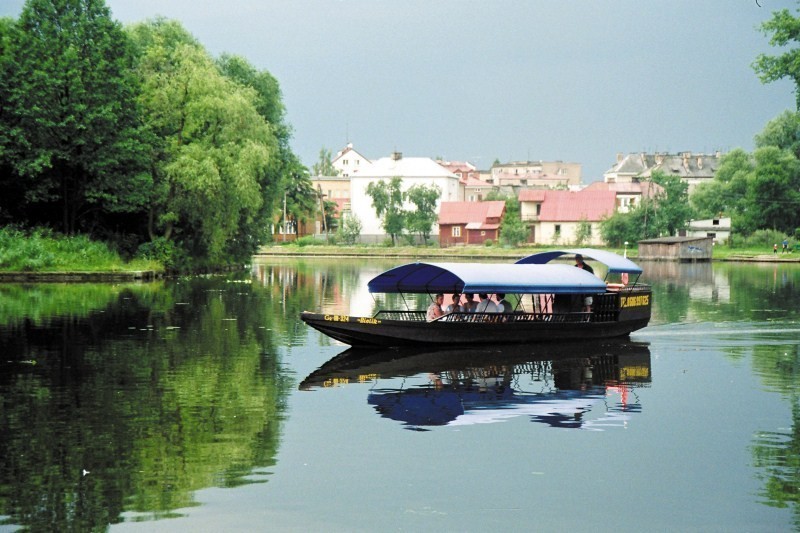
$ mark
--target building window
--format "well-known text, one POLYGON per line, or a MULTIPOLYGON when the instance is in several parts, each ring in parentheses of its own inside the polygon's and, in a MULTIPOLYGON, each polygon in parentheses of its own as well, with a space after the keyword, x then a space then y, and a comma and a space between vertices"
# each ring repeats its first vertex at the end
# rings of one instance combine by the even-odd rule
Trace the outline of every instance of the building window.
POLYGON ((718 219, 713 219, 712 221, 712 225, 719 225, 719 223, 720 223, 718 219))
POLYGON ((486 235, 486 231, 484 230, 481 231, 481 236, 485 236, 486 235))
POLYGON ((459 226, 453 226, 451 232, 452 237, 461 237, 461 227, 459 226))
POLYGON ((554 233, 556 237, 560 237, 561 233, 561 226, 560 224, 556 224, 555 226, 554 233))

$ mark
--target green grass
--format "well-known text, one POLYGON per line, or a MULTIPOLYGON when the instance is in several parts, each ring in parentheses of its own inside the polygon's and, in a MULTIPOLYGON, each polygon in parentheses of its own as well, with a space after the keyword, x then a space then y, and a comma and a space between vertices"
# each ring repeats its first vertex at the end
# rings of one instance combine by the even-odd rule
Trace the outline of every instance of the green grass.
POLYGON ((141 260, 125 261, 105 243, 92 240, 85 236, 62 236, 43 229, 25 231, 12 227, 0 228, 0 271, 9 272, 107 272, 152 271, 163 272, 161 263, 149 260, 141 260))

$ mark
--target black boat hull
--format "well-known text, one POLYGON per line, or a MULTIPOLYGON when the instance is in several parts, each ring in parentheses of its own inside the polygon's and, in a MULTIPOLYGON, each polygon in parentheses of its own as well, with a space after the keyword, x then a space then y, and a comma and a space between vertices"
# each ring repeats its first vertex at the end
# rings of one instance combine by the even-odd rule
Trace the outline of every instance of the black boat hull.
POLYGON ((308 325, 333 338, 351 346, 429 346, 462 345, 514 344, 559 341, 602 339, 622 337, 648 325, 650 316, 637 314, 617 321, 594 322, 520 321, 496 322, 436 321, 430 322, 381 319, 320 314, 305 312, 300 317, 308 325))

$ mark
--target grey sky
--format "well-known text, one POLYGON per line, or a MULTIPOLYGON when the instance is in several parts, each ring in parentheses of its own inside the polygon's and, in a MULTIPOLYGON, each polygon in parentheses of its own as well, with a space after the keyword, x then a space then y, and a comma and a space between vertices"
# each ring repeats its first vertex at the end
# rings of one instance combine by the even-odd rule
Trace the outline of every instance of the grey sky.
MULTIPOLYGON (((396 150, 408 155, 471 161, 480 168, 488 168, 494 160, 563 160, 583 163, 584 182, 599 180, 618 152, 753 149, 753 136, 783 110, 795 108, 791 82, 784 81, 762 86, 749 65, 759 52, 776 52, 756 27, 776 10, 787 8, 796 14, 797 3, 784 0, 736 0, 327 0, 106 0, 115 18, 126 24, 160 15, 178 20, 216 56, 225 51, 246 57, 256 68, 269 70, 280 81, 294 135, 292 147, 307 166, 313 165, 322 146, 336 151, 349 141, 365 156, 377 158, 396 150)), ((0 0, 0 15, 18 16, 23 2, 18 0, 0 0)))

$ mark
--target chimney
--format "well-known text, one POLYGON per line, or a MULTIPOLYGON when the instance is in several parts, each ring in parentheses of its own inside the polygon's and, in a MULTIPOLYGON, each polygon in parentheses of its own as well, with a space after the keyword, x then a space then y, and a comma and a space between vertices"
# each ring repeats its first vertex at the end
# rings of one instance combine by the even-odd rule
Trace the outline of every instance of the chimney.
POLYGON ((401 158, 402 160, 402 152, 394 151, 391 156, 392 160, 397 161, 399 161, 401 158))
POLYGON ((702 169, 703 167, 703 157, 699 155, 697 157, 697 165, 698 169, 702 169))
POLYGON ((617 163, 621 163, 624 157, 622 152, 618 152, 616 156, 616 159, 617 163))

